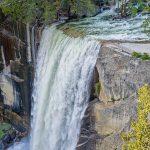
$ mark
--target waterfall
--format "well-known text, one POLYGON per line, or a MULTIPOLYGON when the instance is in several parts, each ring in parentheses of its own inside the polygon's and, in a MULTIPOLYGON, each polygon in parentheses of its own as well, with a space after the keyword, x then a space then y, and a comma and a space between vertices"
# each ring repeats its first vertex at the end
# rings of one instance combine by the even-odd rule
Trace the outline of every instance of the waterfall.
MULTIPOLYGON (((84 113, 87 107, 90 94, 90 89, 92 76, 94 68, 100 47, 100 43, 96 41, 89 38, 77 38, 69 37, 62 33, 61 31, 57 30, 55 26, 45 29, 43 33, 38 54, 37 59, 36 70, 36 74, 34 82, 33 99, 32 116, 31 131, 31 135, 29 147, 30 150, 75 150, 79 137, 81 124, 84 113)), ((24 149, 21 143, 15 150, 27 150, 26 144, 24 145, 24 149)))
POLYGON ((36 76, 35 81, 33 96, 34 100, 33 119, 31 138, 31 150, 70 150, 74 150, 76 146, 78 139, 80 128, 82 118, 88 102, 90 91, 90 81, 92 77, 93 69, 96 62, 96 58, 98 53, 99 47, 98 43, 89 39, 73 38, 68 37, 63 34, 55 29, 55 25, 53 27, 45 29, 42 39, 37 60, 36 76))

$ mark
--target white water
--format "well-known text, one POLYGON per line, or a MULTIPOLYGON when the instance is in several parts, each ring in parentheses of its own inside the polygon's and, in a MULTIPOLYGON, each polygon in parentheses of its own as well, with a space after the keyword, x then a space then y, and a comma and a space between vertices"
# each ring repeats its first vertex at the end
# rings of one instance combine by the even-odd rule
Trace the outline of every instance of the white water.
POLYGON ((136 17, 120 19, 113 19, 113 17, 117 15, 112 9, 104 12, 94 17, 86 18, 79 21, 70 22, 70 23, 64 25, 64 27, 70 27, 78 32, 84 33, 82 34, 88 36, 89 36, 95 39, 102 40, 112 40, 131 41, 145 41, 150 40, 150 36, 148 36, 145 32, 144 34, 144 29, 142 26, 143 23, 148 16, 148 15, 143 16, 141 15, 136 16, 136 17))
POLYGON ((90 82, 92 78, 93 71, 96 61, 100 47, 99 43, 95 41, 88 38, 72 38, 65 35, 62 32, 55 29, 55 26, 45 29, 43 33, 37 60, 36 73, 34 84, 33 99, 34 99, 32 111, 33 118, 32 123, 31 138, 29 144, 25 142, 20 144, 16 144, 10 149, 17 150, 28 150, 26 149, 35 150, 75 150, 77 144, 80 131, 81 122, 88 103, 90 92, 90 82))

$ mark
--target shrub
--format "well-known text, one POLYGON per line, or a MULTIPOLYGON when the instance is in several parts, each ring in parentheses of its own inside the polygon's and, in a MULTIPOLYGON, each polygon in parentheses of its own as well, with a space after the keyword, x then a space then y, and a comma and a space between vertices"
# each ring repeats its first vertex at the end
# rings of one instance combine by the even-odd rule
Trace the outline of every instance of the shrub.
POLYGON ((150 113, 150 85, 149 87, 146 83, 142 88, 139 89, 138 94, 138 100, 137 117, 136 121, 134 121, 132 122, 130 131, 127 133, 122 133, 122 138, 124 142, 122 149, 125 150, 149 150, 150 148, 150 121, 148 117, 150 113))
POLYGON ((143 60, 150 60, 150 57, 148 53, 145 53, 141 54, 143 53, 133 52, 132 55, 132 57, 141 58, 143 60))
POLYGON ((101 88, 101 86, 99 82, 98 81, 95 85, 95 93, 98 97, 99 96, 101 88))
POLYGON ((0 140, 7 132, 8 131, 9 131, 11 127, 11 125, 7 123, 0 123, 0 140))
POLYGON ((142 60, 149 60, 150 58, 150 57, 147 53, 143 53, 143 55, 141 57, 142 60))
POLYGON ((137 52, 133 52, 132 55, 134 57, 141 58, 142 54, 137 52))

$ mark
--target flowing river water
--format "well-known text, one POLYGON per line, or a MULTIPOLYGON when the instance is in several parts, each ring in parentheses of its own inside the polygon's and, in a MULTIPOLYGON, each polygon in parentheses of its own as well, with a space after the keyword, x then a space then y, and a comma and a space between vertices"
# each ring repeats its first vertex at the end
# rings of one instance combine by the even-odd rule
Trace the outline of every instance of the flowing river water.
POLYGON ((63 28, 69 28, 78 32, 79 32, 87 37, 92 37, 92 38, 100 41, 103 40, 110 40, 129 41, 145 41, 150 40, 150 36, 146 34, 145 34, 143 26, 142 28, 143 23, 148 16, 149 15, 139 15, 135 17, 120 19, 115 19, 114 15, 115 17, 117 14, 112 10, 108 10, 110 11, 105 11, 105 12, 94 17, 93 17, 82 19, 79 21, 72 21, 64 25, 63 28))

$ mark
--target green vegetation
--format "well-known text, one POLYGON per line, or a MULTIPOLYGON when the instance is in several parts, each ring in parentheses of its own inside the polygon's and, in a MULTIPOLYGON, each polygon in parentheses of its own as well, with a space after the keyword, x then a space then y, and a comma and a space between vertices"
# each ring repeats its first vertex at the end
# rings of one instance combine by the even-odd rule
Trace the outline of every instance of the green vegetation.
POLYGON ((58 16, 57 14, 61 11, 67 12, 68 14, 69 15, 73 13, 75 13, 78 15, 82 14, 80 13, 84 13, 88 14, 92 12, 94 8, 94 6, 92 2, 92 0, 77 0, 79 1, 73 0, 57 0, 53 1, 45 0, 3 0, 0 4, 0 8, 1 8, 4 14, 8 15, 8 14, 12 16, 15 20, 20 21, 24 21, 22 22, 29 23, 35 21, 36 19, 40 19, 42 21, 46 23, 49 23, 55 20, 58 16))
POLYGON ((28 0, 24 1, 20 0, 22 1, 15 0, 11 1, 13 0, 3 0, 0 5, 1 10, 2 8, 3 13, 7 15, 8 14, 12 16, 15 20, 27 22, 31 21, 32 22, 36 16, 36 11, 38 8, 37 4, 34 1, 30 0, 30 1, 28 0))
MULTIPOLYGON (((51 0, 53 1, 47 0, 3 0, 0 4, 0 8, 2 9, 3 13, 7 15, 11 15, 14 19, 14 20, 21 21, 25 23, 31 23, 37 21, 35 20, 40 20, 40 22, 47 24, 51 23, 59 18, 59 13, 62 14, 70 16, 78 16, 87 15, 89 16, 95 12, 95 5, 99 5, 100 6, 102 2, 103 4, 104 5, 109 6, 116 1, 108 0, 101 1, 99 0, 51 0)), ((150 13, 150 6, 148 5, 149 1, 150 0, 133 0, 127 1, 123 0, 119 0, 118 3, 120 2, 121 5, 117 4, 120 8, 118 8, 122 17, 129 15, 134 16, 138 14, 140 12, 146 13, 150 13)), ((150 16, 143 24, 144 30, 147 34, 150 34, 150 16)))
POLYGON ((139 59, 146 60, 150 60, 150 57, 148 53, 145 53, 141 54, 143 53, 133 52, 132 55, 132 57, 141 58, 139 59))
POLYGON ((0 123, 0 140, 6 133, 7 132, 10 130, 11 126, 10 124, 6 123, 0 123))
POLYGON ((95 93, 98 97, 99 96, 101 88, 101 85, 98 81, 95 85, 95 93))
POLYGON ((149 118, 150 112, 150 85, 149 87, 146 83, 142 88, 140 88, 138 92, 139 98, 137 112, 137 117, 136 121, 133 121, 129 133, 122 133, 122 138, 124 142, 122 149, 125 150, 149 150, 150 148, 150 122, 149 118))
POLYGON ((133 52, 132 55, 134 57, 141 58, 142 54, 137 52, 133 52))
MULTIPOLYGON (((149 13, 150 13, 150 4, 149 6, 150 2, 149 4, 150 1, 148 0, 130 0, 127 6, 128 7, 128 11, 131 16, 135 16, 140 12, 144 13, 142 14, 149 13)), ((150 32, 150 17, 148 17, 144 22, 142 26, 143 28, 144 26, 144 32, 148 34, 149 36, 150 32)))
POLYGON ((145 2, 142 0, 130 0, 128 4, 128 9, 130 14, 134 16, 139 12, 141 12, 145 10, 145 5, 144 5, 146 1, 145 2))
MULTIPOLYGON (((146 32, 149 36, 150 34, 150 17, 148 17, 143 23, 143 25, 142 25, 144 28, 145 34, 146 32)), ((149 11, 150 11, 150 10, 149 9, 149 11)))

